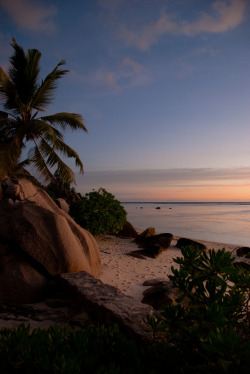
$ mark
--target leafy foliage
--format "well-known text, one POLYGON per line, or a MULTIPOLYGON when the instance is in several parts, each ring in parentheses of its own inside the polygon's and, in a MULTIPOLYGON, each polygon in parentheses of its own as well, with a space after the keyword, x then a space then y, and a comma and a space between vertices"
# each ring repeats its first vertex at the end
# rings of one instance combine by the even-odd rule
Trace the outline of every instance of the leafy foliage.
POLYGON ((45 187, 46 191, 50 196, 53 199, 61 198, 65 199, 68 204, 69 204, 74 201, 75 201, 77 195, 78 195, 74 187, 71 187, 70 183, 64 181, 55 174, 53 180, 45 187))
POLYGON ((174 260, 179 268, 172 267, 172 274, 169 278, 177 288, 178 292, 177 304, 166 306, 158 318, 148 317, 148 322, 157 337, 157 332, 164 333, 167 344, 173 344, 181 355, 184 367, 188 367, 199 372, 214 373, 218 372, 229 373, 248 372, 250 363, 250 343, 249 338, 250 334, 249 313, 250 287, 250 273, 245 269, 233 266, 234 259, 224 249, 217 251, 211 250, 207 253, 203 250, 187 247, 182 249, 182 256, 174 260))
POLYGON ((115 199, 115 196, 108 192, 103 188, 101 188, 97 191, 93 191, 87 194, 78 201, 71 204, 69 213, 79 225, 88 230, 95 236, 98 236, 102 234, 115 234, 120 231, 123 227, 126 220, 127 213, 119 201, 115 199))
POLYGON ((29 163, 35 167, 46 180, 53 180, 53 175, 51 170, 55 169, 60 178, 67 182, 75 181, 73 172, 62 160, 58 154, 74 158, 76 166, 83 172, 83 165, 77 153, 64 142, 64 137, 62 132, 67 128, 74 130, 79 129, 87 132, 81 115, 73 113, 67 113, 63 112, 52 115, 38 117, 39 112, 44 112, 47 105, 51 103, 54 91, 57 87, 58 80, 64 76, 68 71, 61 67, 65 64, 65 60, 60 61, 52 71, 47 75, 45 79, 39 82, 41 52, 35 49, 29 49, 26 54, 13 38, 11 45, 14 49, 14 53, 10 58, 10 67, 7 75, 0 66, 0 98, 4 108, 8 116, 0 116, 0 176, 7 175, 14 175, 20 169, 19 164, 23 149, 28 144, 33 144, 28 153, 28 158, 22 162, 22 167, 29 163))
POLYGON ((103 374, 146 374, 165 373, 168 366, 171 373, 177 373, 177 370, 173 370, 172 359, 175 355, 172 349, 166 350, 165 346, 161 345, 153 347, 149 346, 144 348, 136 344, 119 331, 117 326, 106 328, 102 326, 97 329, 87 328, 80 331, 72 331, 65 327, 54 326, 46 330, 36 329, 31 331, 29 326, 21 325, 13 330, 7 329, 0 330, 0 370, 1 374, 17 373, 36 374, 44 373, 65 374, 80 373, 103 374))

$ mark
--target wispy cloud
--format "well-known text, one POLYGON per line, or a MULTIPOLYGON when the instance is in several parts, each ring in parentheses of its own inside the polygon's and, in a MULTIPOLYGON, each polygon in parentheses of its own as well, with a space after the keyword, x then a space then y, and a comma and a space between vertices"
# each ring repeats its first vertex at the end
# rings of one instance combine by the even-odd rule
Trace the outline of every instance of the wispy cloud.
POLYGON ((128 88, 134 86, 142 85, 147 84, 150 80, 150 75, 145 67, 141 64, 135 61, 129 57, 125 57, 121 62, 119 66, 116 71, 112 71, 108 72, 105 76, 106 82, 111 87, 119 89, 128 88))
POLYGON ((176 15, 164 13, 161 14, 157 20, 148 24, 144 25, 141 29, 133 30, 125 26, 121 27, 120 37, 129 45, 134 46, 141 50, 147 50, 154 44, 158 42, 159 38, 166 34, 171 33, 181 34, 189 36, 193 36, 202 33, 218 33, 225 32, 238 26, 244 20, 245 0, 231 0, 229 4, 227 0, 217 0, 212 4, 212 8, 210 13, 201 12, 199 18, 192 22, 184 20, 178 20, 176 15))
POLYGON ((216 33, 224 32, 236 27, 244 20, 245 0, 231 0, 231 4, 225 1, 217 0, 212 6, 212 14, 207 14, 203 12, 200 17, 197 21, 193 23, 183 22, 181 26, 182 32, 188 35, 194 35, 201 32, 216 33))
POLYGON ((119 199, 125 201, 138 201, 160 199, 187 200, 185 201, 219 200, 224 201, 232 199, 232 201, 248 201, 250 198, 250 167, 243 168, 227 168, 223 169, 209 168, 186 169, 132 170, 110 171, 85 171, 84 176, 77 176, 77 188, 82 194, 98 188, 102 187, 113 193, 119 199))
POLYGON ((191 186, 195 185, 228 184, 228 182, 235 184, 242 184, 244 180, 246 184, 250 184, 250 167, 245 167, 243 168, 196 168, 174 169, 157 169, 135 170, 107 171, 92 171, 86 172, 84 176, 79 178, 84 178, 85 182, 95 185, 108 184, 121 184, 125 186, 143 185, 147 184, 152 186, 162 184, 174 186, 184 186, 188 185, 191 186))
POLYGON ((31 1, 27 0, 0 0, 0 5, 15 23, 21 28, 25 30, 36 32, 50 33, 56 31, 56 25, 53 17, 57 14, 57 10, 55 6, 49 5, 45 5, 44 3, 31 1))
POLYGON ((82 83, 90 83, 91 85, 107 87, 113 92, 122 91, 125 89, 136 86, 142 86, 146 85, 152 81, 152 75, 146 67, 129 57, 125 57, 115 66, 110 69, 108 67, 102 66, 85 74, 81 72, 80 73, 75 70, 71 70, 69 76, 76 81, 82 83))

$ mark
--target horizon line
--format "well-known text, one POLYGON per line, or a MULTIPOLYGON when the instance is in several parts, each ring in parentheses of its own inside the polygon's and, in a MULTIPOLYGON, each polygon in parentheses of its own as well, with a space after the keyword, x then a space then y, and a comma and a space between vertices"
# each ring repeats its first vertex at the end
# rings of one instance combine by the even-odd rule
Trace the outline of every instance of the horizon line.
POLYGON ((121 203, 143 204, 145 203, 150 204, 150 203, 153 204, 250 204, 250 201, 121 201, 121 203))

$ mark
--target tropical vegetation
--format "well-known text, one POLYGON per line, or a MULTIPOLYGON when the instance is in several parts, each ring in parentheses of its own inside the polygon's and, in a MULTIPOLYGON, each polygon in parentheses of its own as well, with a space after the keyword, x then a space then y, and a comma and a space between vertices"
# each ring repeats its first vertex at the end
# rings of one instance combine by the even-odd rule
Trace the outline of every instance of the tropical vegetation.
POLYGON ((178 268, 172 267, 172 273, 169 277, 177 291, 177 303, 166 306, 159 317, 148 317, 148 323, 153 329, 156 339, 158 332, 168 346, 174 346, 180 357, 183 372, 204 373, 249 373, 250 361, 250 313, 249 309, 250 295, 250 271, 240 266, 234 266, 234 258, 224 249, 216 251, 212 249, 208 252, 190 247, 182 248, 182 256, 174 260, 178 268))
POLYGON ((3 110, 7 115, 0 116, 0 177, 4 175, 16 175, 22 173, 27 165, 34 167, 39 172, 39 176, 44 178, 45 181, 53 180, 53 174, 56 173, 63 181, 70 182, 74 181, 74 174, 70 167, 62 160, 62 155, 70 158, 74 158, 76 166, 83 172, 83 165, 77 153, 69 146, 65 143, 63 132, 66 128, 87 131, 82 118, 80 114, 62 112, 45 116, 40 116, 52 101, 54 91, 57 87, 58 81, 69 71, 63 68, 65 61, 61 60, 51 72, 42 80, 40 80, 40 66, 41 52, 36 49, 28 49, 27 54, 17 43, 13 38, 11 44, 13 50, 13 54, 10 58, 10 66, 8 70, 8 75, 0 66, 0 98, 3 110), (24 151, 25 146, 29 146, 28 151, 24 158, 24 151))
POLYGON ((125 223, 127 214, 120 202, 116 199, 114 195, 108 192, 103 188, 101 188, 97 191, 93 190, 92 192, 86 194, 78 201, 71 204, 69 213, 72 217, 79 225, 88 230, 95 236, 98 236, 102 234, 117 234, 123 227, 125 223))

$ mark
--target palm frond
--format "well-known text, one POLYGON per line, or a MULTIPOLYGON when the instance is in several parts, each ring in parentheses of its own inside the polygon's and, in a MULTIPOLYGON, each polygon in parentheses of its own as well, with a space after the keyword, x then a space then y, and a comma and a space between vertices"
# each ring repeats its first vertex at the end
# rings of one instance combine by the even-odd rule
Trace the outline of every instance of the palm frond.
POLYGON ((30 49, 26 55, 23 48, 18 45, 13 38, 11 45, 13 47, 14 51, 13 55, 10 58, 11 66, 9 70, 9 76, 17 91, 20 101, 24 104, 29 104, 36 91, 38 87, 37 81, 40 70, 39 64, 41 56, 41 54, 38 50, 34 49, 30 49))
POLYGON ((40 151, 38 146, 36 144, 29 152, 28 156, 29 156, 31 161, 39 172, 40 172, 41 176, 46 180, 44 181, 52 180, 54 179, 53 175, 50 171, 43 156, 40 151))
POLYGON ((4 108, 6 109, 10 109, 17 108, 16 102, 17 94, 16 89, 14 85, 11 81, 8 76, 0 66, 0 98, 4 103, 4 108))
POLYGON ((3 143, 9 140, 15 136, 18 126, 18 125, 17 121, 10 118, 0 118, 0 143, 3 143))
POLYGON ((5 142, 1 142, 0 145, 0 174, 1 176, 6 175, 8 175, 14 168, 17 164, 20 156, 23 144, 22 143, 22 139, 17 135, 16 135, 12 138, 11 138, 5 142))
POLYGON ((51 73, 50 72, 37 90, 36 94, 35 94, 31 104, 33 108, 40 111, 44 111, 45 107, 50 103, 51 103, 53 96, 53 92, 57 87, 57 80, 61 78, 63 76, 69 71, 65 69, 60 69, 59 67, 65 64, 65 60, 61 60, 53 70, 51 73))
POLYGON ((26 126, 25 133, 26 131, 26 139, 28 140, 32 140, 36 138, 43 137, 47 137, 45 138, 51 139, 51 142, 55 142, 57 138, 63 140, 63 134, 58 130, 45 121, 38 119, 33 119, 35 120, 30 120, 28 124, 24 126, 26 126))
POLYGON ((45 157, 47 157, 46 162, 46 164, 50 167, 58 166, 57 167, 56 173, 58 174, 58 177, 67 182, 72 183, 70 182, 75 182, 74 175, 73 171, 71 170, 69 166, 65 164, 50 145, 43 139, 42 139, 39 145, 39 150, 40 148, 41 154, 45 157))
POLYGON ((78 114, 72 113, 60 112, 62 113, 57 113, 49 116, 45 116, 41 117, 42 120, 47 121, 52 124, 55 125, 59 125, 63 130, 67 127, 69 127, 73 130, 78 129, 80 129, 86 132, 87 132, 87 129, 84 124, 84 120, 82 116, 78 114))
POLYGON ((83 165, 81 160, 79 156, 75 150, 70 147, 64 142, 58 139, 57 139, 55 143, 55 149, 60 151, 61 153, 65 155, 69 158, 74 158, 75 160, 75 165, 80 168, 80 173, 84 173, 83 165))
POLYGON ((11 65, 7 75, 1 67, 0 70, 0 98, 3 102, 4 107, 12 118, 0 118, 0 174, 6 174, 24 169, 25 164, 29 162, 37 168, 45 179, 53 179, 51 169, 54 171, 57 167, 57 174, 65 181, 70 182, 74 181, 74 175, 71 169, 64 163, 56 152, 63 155, 74 158, 76 166, 83 172, 83 165, 77 153, 64 142, 63 130, 70 128, 73 130, 79 129, 87 132, 82 116, 74 113, 58 113, 54 115, 37 118, 39 111, 44 111, 47 104, 51 102, 54 90, 56 89, 59 79, 69 71, 61 67, 66 63, 62 59, 39 85, 39 78, 41 53, 35 49, 29 49, 26 54, 22 47, 18 45, 14 38, 12 40, 13 54, 10 58, 11 65), (22 164, 18 164, 23 149, 29 141, 33 141, 35 145, 28 153, 28 159, 24 160, 22 164))

